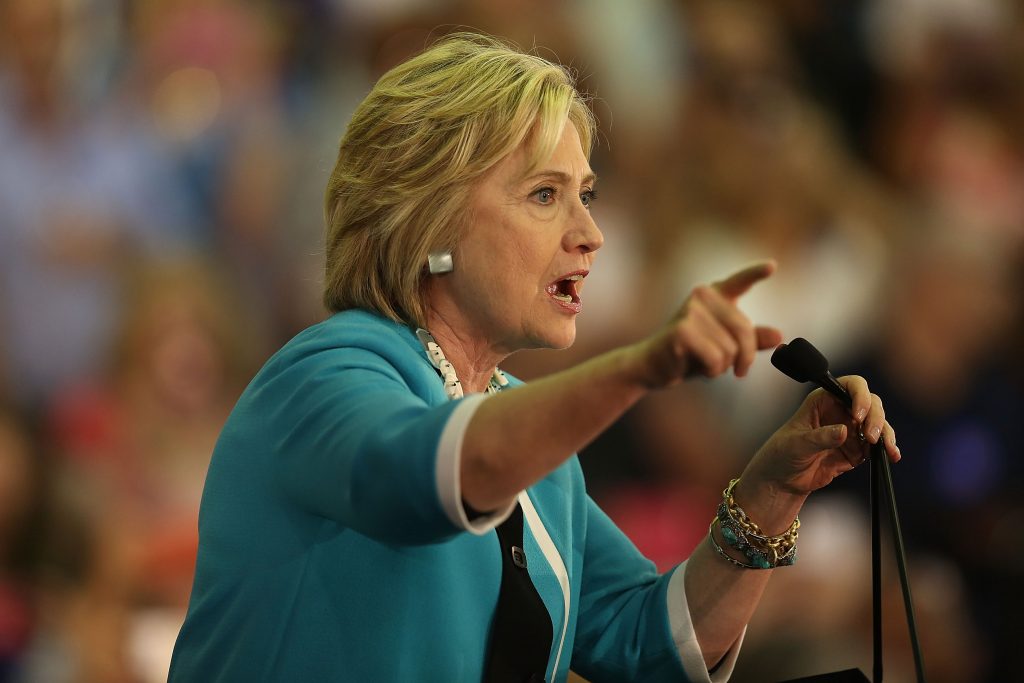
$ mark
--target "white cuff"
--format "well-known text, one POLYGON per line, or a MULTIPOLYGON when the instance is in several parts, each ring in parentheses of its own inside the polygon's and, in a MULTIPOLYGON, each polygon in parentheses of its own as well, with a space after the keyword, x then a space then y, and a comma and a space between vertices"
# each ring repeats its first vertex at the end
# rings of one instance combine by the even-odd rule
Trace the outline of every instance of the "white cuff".
POLYGON ((460 470, 461 454, 465 432, 473 415, 487 394, 473 394, 460 400, 458 405, 452 412, 442 432, 436 455, 436 484, 442 506, 448 517, 456 527, 478 535, 485 534, 507 519, 516 505, 516 498, 512 499, 506 508, 488 513, 469 521, 463 505, 461 493, 460 470))
POLYGON ((688 680, 699 683, 725 683, 731 676, 746 631, 746 627, 718 665, 713 673, 709 673, 697 640, 688 607, 684 586, 684 576, 687 562, 684 562, 676 568, 670 578, 667 593, 667 602, 670 625, 675 643, 678 649, 688 680))

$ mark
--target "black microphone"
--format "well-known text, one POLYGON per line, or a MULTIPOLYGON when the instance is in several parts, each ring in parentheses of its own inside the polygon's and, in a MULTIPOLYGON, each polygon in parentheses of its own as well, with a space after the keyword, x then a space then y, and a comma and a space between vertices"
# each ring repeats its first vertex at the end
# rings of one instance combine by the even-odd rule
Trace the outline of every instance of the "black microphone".
POLYGON ((776 348, 771 357, 771 363, 784 374, 801 383, 810 382, 817 384, 842 401, 847 408, 852 408, 852 398, 847 389, 836 380, 829 370, 828 361, 821 352, 805 339, 797 337, 788 344, 783 344, 776 348))

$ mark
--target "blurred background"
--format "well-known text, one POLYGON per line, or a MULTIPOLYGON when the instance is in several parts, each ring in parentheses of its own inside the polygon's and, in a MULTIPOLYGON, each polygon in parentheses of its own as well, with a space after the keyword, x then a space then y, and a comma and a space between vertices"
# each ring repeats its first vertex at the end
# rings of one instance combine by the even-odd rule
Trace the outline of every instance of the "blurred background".
MULTIPOLYGON (((347 118, 381 73, 449 30, 468 27, 501 36, 575 69, 601 123, 593 159, 602 194, 593 211, 607 238, 590 279, 576 347, 564 352, 530 352, 510 359, 506 370, 533 378, 646 334, 670 315, 693 285, 721 277, 757 258, 775 257, 780 271, 742 301, 752 319, 813 340, 838 370, 859 372, 882 395, 906 460, 893 468, 929 681, 959 683, 1019 680, 1019 615, 1024 613, 1024 37, 1024 6, 1007 0, 278 0, 0 0, 0 682, 161 682, 189 595, 196 545, 197 506, 213 442, 236 397, 264 360, 297 331, 321 318, 322 194, 347 118)), ((592 495, 662 569, 684 559, 707 531, 720 491, 807 392, 776 372, 762 356, 748 378, 698 382, 651 396, 581 454, 592 495)), ((800 562, 777 574, 748 632, 734 681, 769 681, 856 666, 871 671, 867 476, 863 467, 812 498, 803 515, 800 562)), ((886 681, 911 681, 913 670, 895 570, 887 567, 886 681)))

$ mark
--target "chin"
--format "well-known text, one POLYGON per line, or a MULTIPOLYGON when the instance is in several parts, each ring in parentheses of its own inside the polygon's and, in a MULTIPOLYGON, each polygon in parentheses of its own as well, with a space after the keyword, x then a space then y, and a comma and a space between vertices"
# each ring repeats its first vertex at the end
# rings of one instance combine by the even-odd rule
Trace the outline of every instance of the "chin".
POLYGON ((538 336, 538 347, 557 350, 565 349, 571 347, 575 340, 576 336, 576 331, 575 320, 574 320, 560 327, 553 327, 549 330, 545 330, 546 333, 538 336))

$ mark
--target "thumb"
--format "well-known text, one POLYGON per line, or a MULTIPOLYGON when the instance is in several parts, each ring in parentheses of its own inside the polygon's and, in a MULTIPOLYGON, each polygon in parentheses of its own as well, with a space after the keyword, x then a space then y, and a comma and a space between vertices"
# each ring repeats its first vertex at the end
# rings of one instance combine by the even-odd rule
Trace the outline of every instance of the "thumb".
POLYGON ((803 455, 808 455, 819 451, 838 447, 844 443, 847 437, 847 426, 842 424, 834 424, 821 427, 805 432, 794 439, 793 448, 794 452, 803 455))
POLYGON ((758 350, 763 350, 772 349, 778 346, 782 343, 783 339, 782 333, 776 328, 767 326, 756 326, 755 331, 756 341, 758 350))

